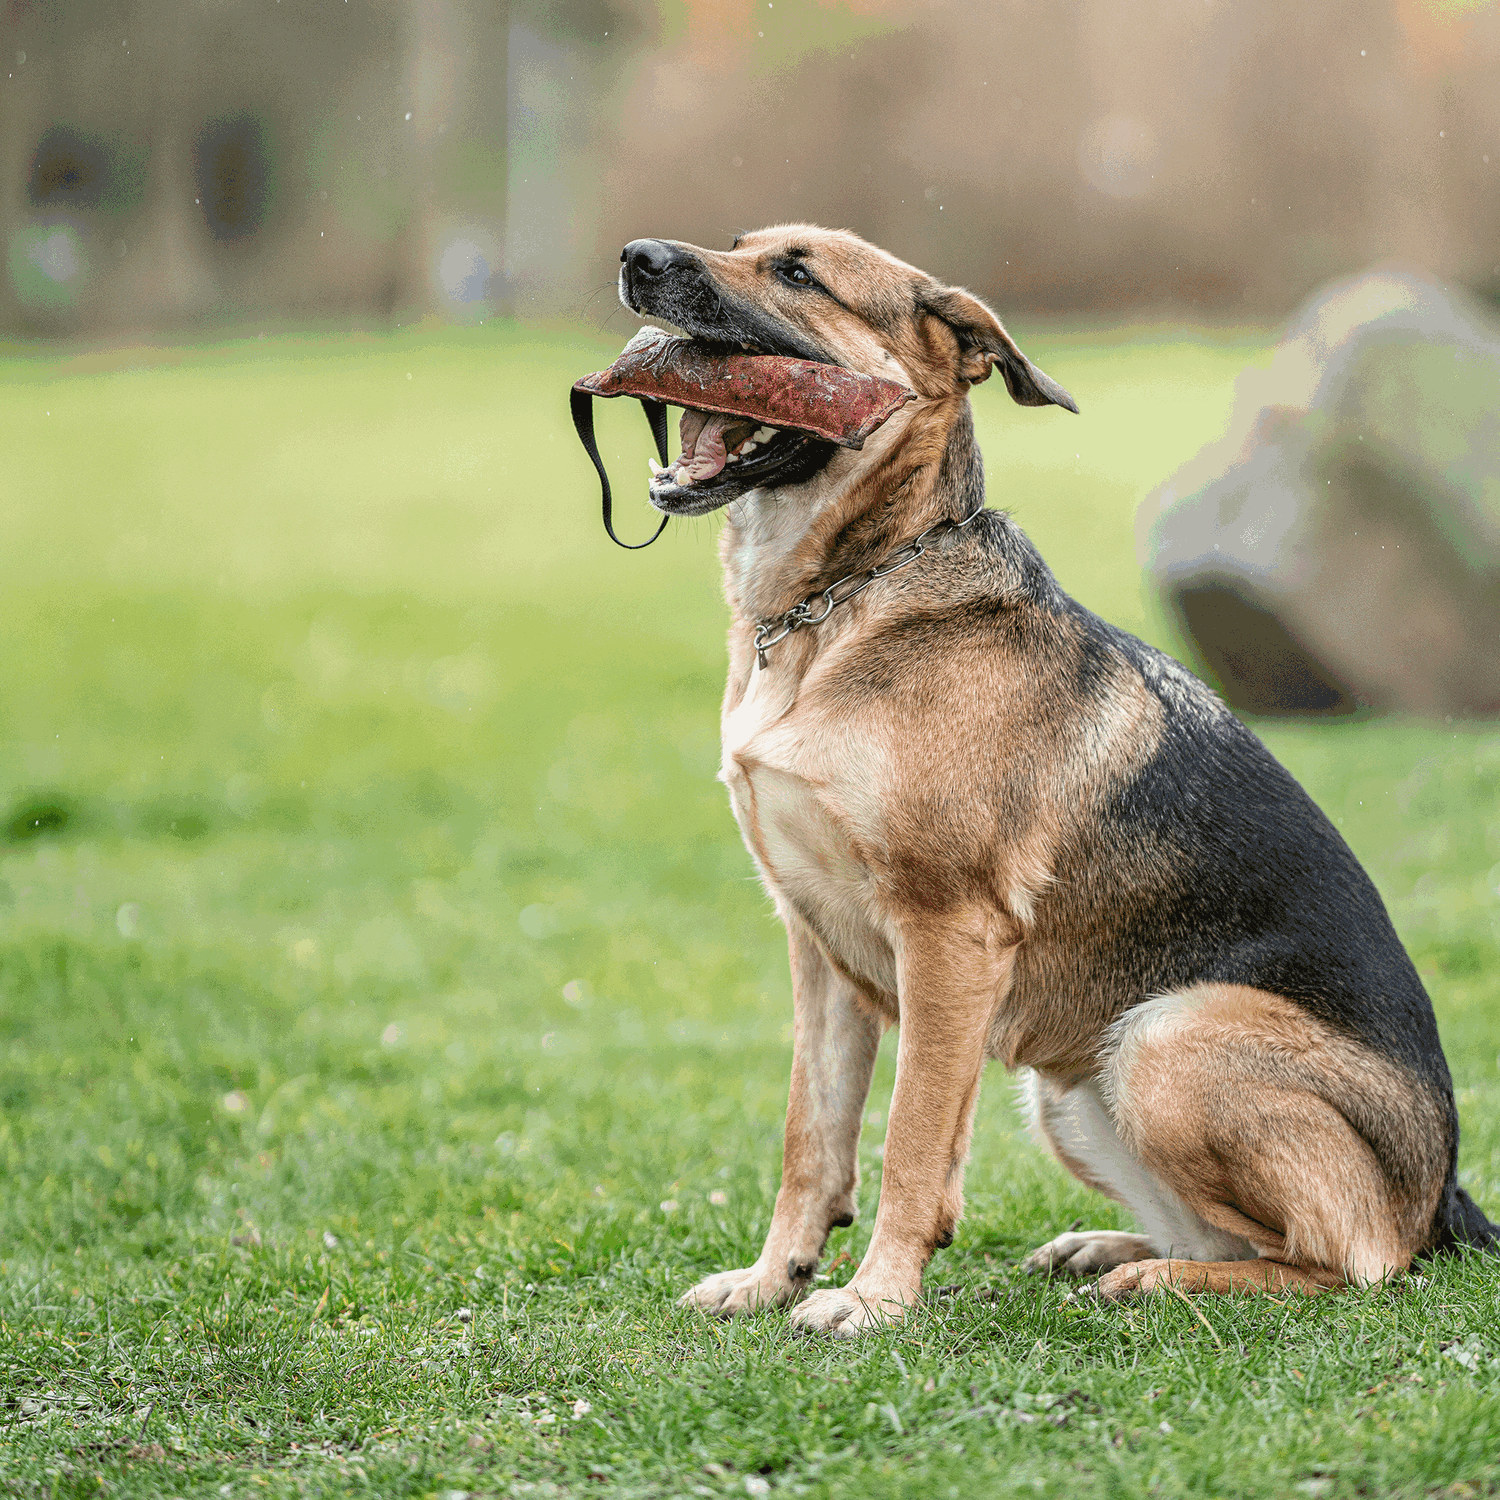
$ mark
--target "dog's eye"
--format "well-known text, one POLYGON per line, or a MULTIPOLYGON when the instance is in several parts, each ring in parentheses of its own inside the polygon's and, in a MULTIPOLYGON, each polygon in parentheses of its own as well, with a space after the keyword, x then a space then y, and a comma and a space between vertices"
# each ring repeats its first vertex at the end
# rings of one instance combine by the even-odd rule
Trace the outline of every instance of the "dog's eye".
POLYGON ((794 285, 801 286, 808 286, 813 284, 813 279, 807 271, 800 265, 795 264, 779 268, 783 279, 794 285))

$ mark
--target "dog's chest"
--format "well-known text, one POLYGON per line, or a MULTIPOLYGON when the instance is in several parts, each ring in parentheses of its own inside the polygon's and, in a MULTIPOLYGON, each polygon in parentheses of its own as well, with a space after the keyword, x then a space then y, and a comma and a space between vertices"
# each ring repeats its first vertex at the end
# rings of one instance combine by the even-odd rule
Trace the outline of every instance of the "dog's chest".
POLYGON ((893 996, 897 987, 890 925, 879 896, 877 878, 883 843, 879 804, 885 769, 869 743, 851 732, 801 716, 763 671, 754 671, 743 699, 723 718, 721 771, 741 833, 773 897, 812 928, 836 963, 857 979, 893 996))

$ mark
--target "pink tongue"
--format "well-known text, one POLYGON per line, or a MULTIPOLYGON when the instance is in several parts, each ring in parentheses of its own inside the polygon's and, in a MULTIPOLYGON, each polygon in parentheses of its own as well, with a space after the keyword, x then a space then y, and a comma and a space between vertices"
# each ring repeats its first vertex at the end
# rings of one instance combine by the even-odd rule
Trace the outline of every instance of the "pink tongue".
POLYGON ((696 483, 713 477, 724 469, 727 459, 724 432, 734 419, 727 416, 706 413, 689 409, 684 411, 680 424, 681 455, 676 466, 696 483))

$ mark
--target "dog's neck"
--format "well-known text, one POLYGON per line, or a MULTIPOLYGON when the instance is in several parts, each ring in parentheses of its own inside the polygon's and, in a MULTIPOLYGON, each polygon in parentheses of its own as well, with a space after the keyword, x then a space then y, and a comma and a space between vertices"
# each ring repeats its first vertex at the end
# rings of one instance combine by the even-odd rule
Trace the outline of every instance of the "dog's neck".
POLYGON ((920 402, 890 422, 859 452, 840 451, 821 473, 800 486, 753 491, 729 506, 721 541, 726 596, 735 617, 736 634, 775 616, 835 580, 874 566, 940 519, 962 520, 984 503, 983 471, 966 392, 920 402))

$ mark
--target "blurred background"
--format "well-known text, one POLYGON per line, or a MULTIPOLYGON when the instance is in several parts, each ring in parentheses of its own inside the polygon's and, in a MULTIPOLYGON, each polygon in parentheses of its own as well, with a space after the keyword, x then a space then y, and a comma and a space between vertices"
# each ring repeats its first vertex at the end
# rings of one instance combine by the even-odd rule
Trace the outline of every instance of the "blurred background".
POLYGON ((225 0, 166 4, 5 0, 0 129, 0 224, 9 272, 0 284, 0 326, 17 335, 80 335, 264 316, 381 319, 423 308, 451 317, 581 315, 624 241, 649 231, 709 244, 761 223, 797 218, 852 227, 908 259, 995 297, 1009 312, 1189 316, 1218 323, 1283 318, 1323 282, 1391 259, 1487 292, 1500 286, 1500 15, 1484 0, 1334 0, 1324 5, 1186 0, 904 5, 873 0, 225 0))
MULTIPOLYGON (((637 1256, 666 1291, 751 1250, 775 1189, 790 1033, 785 948, 715 779, 724 628, 712 517, 673 525, 649 552, 618 552, 599 529, 597 483, 566 416, 569 383, 611 361, 635 328, 614 294, 620 245, 644 234, 722 246, 736 230, 796 217, 844 227, 992 300, 1029 356, 1077 397, 1083 414, 1015 408, 995 381, 973 394, 992 504, 1011 509, 1077 598, 1207 672, 1312 792, 1374 875, 1434 997, 1460 1091, 1466 1184, 1493 1215, 1500 1200, 1500 817, 1500 19, 1496 6, 1463 0, 1115 0, 902 6, 879 0, 0 0, 0 1169, 0 1311, 21 1328, 58 1246, 147 1286, 146 1262, 219 1247, 200 1288, 213 1304, 243 1258, 281 1296, 273 1242, 330 1265, 368 1252, 371 1306, 388 1294, 378 1244, 413 1268, 400 1315, 418 1326, 440 1270, 453 1300, 482 1307, 507 1283, 569 1289, 637 1256)), ((964 1239, 1012 1257, 1041 1229, 1099 1209, 1026 1146, 998 1078, 983 1103, 964 1239)), ((597 409, 626 539, 646 536, 646 425, 621 401, 597 409)), ((886 1056, 866 1126, 867 1204, 878 1177, 886 1056)))

